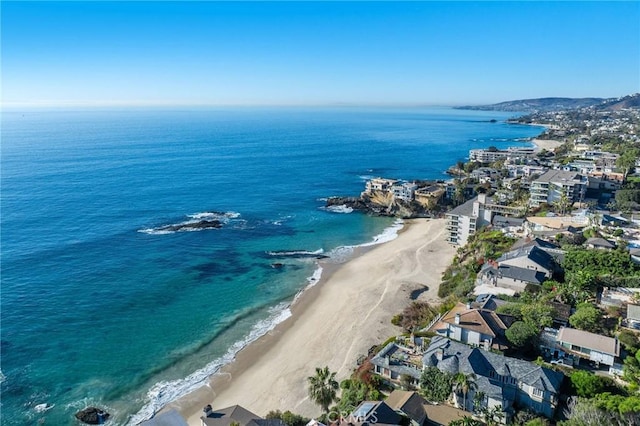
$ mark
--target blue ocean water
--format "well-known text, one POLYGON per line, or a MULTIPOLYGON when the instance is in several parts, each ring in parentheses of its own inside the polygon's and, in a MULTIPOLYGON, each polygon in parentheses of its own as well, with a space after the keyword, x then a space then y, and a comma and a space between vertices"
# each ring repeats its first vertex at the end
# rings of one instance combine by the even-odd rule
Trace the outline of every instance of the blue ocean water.
POLYGON ((324 253, 339 260, 349 246, 367 243, 393 225, 392 219, 325 211, 323 197, 359 194, 366 179, 375 176, 411 179, 445 178, 444 169, 467 156, 469 149, 494 145, 500 148, 528 143, 522 139, 540 134, 541 128, 501 123, 512 114, 432 108, 393 109, 331 108, 303 109, 201 109, 8 111, 2 115, 1 200, 1 287, 2 424, 76 424, 72 414, 90 404, 106 408, 114 417, 113 424, 137 423, 168 401, 198 385, 209 374, 233 358, 236 351, 290 315, 287 307, 297 293, 315 280, 320 272, 314 260, 281 252, 324 253), (155 232, 159 227, 201 219, 216 218, 223 222, 223 228, 189 232, 155 232))

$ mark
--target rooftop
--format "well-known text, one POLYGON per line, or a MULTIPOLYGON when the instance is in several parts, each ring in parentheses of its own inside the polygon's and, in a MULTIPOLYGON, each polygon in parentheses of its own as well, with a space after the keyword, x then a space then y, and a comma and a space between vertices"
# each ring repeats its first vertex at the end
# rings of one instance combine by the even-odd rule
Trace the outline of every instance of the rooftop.
POLYGON ((534 246, 527 247, 524 247, 504 253, 504 254, 496 260, 503 267, 502 263, 512 259, 523 257, 525 257, 542 267, 550 271, 554 269, 555 262, 553 258, 550 254, 539 248, 534 246))
POLYGON ((583 179, 580 173, 570 171, 558 170, 552 170, 554 169, 548 171, 542 175, 534 182, 547 183, 556 183, 579 182, 583 179))
POLYGON ((388 406, 397 411, 400 411, 419 424, 422 425, 425 419, 426 415, 424 408, 425 400, 418 394, 412 391, 394 390, 385 401, 388 406))
POLYGON ((631 304, 627 304, 627 319, 631 320, 640 321, 640 305, 631 304))
POLYGON ((557 339, 559 342, 563 342, 597 351, 603 353, 611 355, 619 356, 620 352, 619 343, 617 339, 592 333, 586 331, 563 327, 559 330, 557 339))
POLYGON ((492 379, 487 377, 493 371, 502 376, 512 377, 523 383, 541 390, 545 390, 558 395, 564 377, 562 373, 556 372, 529 362, 513 358, 506 357, 502 355, 465 345, 441 336, 435 336, 425 354, 423 360, 424 366, 435 366, 442 370, 455 373, 460 372, 467 374, 474 373, 478 378, 485 377, 490 384, 492 379), (442 351, 442 359, 438 360, 438 351, 442 351))

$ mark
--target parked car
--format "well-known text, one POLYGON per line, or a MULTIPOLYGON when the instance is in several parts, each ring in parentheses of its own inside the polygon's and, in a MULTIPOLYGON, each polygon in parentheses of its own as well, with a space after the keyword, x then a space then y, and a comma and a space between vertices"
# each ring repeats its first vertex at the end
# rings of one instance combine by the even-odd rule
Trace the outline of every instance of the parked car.
POLYGON ((573 362, 570 360, 566 358, 562 358, 554 360, 553 361, 552 359, 551 364, 553 364, 566 367, 573 368, 573 362))

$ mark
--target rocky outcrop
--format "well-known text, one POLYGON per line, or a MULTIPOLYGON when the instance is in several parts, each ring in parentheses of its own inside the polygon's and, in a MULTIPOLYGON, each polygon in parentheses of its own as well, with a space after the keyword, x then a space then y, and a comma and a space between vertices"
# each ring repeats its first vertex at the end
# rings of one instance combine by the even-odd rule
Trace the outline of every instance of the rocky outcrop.
POLYGON ((169 225, 157 228, 156 231, 170 232, 185 231, 196 230, 213 229, 222 228, 222 223, 218 220, 202 220, 195 222, 186 222, 178 224, 173 225, 169 225))
POLYGON ((88 407, 76 413, 75 416, 77 419, 84 423, 94 425, 104 424, 109 418, 110 414, 98 408, 94 407, 88 407))
POLYGON ((363 212, 374 215, 404 218, 430 217, 432 213, 424 208, 421 204, 413 201, 407 201, 395 198, 390 194, 379 193, 372 196, 366 195, 359 197, 332 197, 327 200, 326 207, 339 206, 345 206, 363 212))

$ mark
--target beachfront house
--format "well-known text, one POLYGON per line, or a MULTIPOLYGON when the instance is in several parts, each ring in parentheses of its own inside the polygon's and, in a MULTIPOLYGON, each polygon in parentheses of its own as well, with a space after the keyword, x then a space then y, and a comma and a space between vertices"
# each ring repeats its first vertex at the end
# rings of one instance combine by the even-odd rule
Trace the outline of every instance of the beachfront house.
POLYGON ((481 346, 487 349, 506 350, 510 346, 505 336, 505 331, 516 319, 508 315, 502 315, 490 310, 472 308, 470 304, 458 303, 428 330, 442 336, 467 344, 474 346, 481 346))
POLYGON ((437 205, 438 202, 442 197, 445 192, 445 189, 438 185, 431 185, 426 187, 420 188, 415 191, 414 196, 414 200, 426 208, 432 208, 437 205))
POLYGON ((527 291, 537 291, 541 284, 548 278, 544 272, 510 265, 499 265, 496 261, 491 261, 484 264, 477 276, 476 283, 476 292, 481 292, 490 291, 497 294, 505 294, 510 296, 527 291))
POLYGON ((541 272, 547 278, 551 278, 554 271, 558 268, 553 256, 546 251, 534 246, 527 246, 506 252, 495 261, 501 266, 505 266, 514 267, 537 272, 541 272))
POLYGON ((402 376, 410 377, 411 384, 417 387, 422 373, 422 362, 421 351, 416 348, 409 348, 396 342, 390 342, 370 360, 374 367, 374 372, 380 376, 384 382, 394 387, 400 387, 400 381, 402 376))
POLYGON ((282 420, 278 419, 264 419, 257 415, 238 405, 215 410, 209 405, 202 410, 204 414, 201 418, 201 426, 229 426, 233 425, 242 426, 286 426, 282 420))
POLYGON ((564 252, 555 245, 539 239, 521 239, 512 246, 512 250, 504 254, 496 260, 489 260, 482 267, 477 277, 475 294, 480 294, 484 292, 512 295, 526 291, 537 291, 542 283, 552 277, 553 273, 559 270, 559 266, 564 256, 564 252))
MULTIPOLYGON (((560 390, 564 377, 562 373, 551 370, 526 361, 508 357, 479 348, 474 348, 441 336, 434 336, 423 357, 423 367, 435 367, 444 372, 455 374, 475 375, 476 389, 470 389, 465 399, 467 411, 472 411, 476 393, 481 390, 485 396, 480 402, 481 408, 499 407, 505 414, 505 422, 509 422, 514 406, 525 407, 538 414, 552 418, 557 407, 560 390)), ((455 403, 460 406, 463 401, 462 397, 454 396, 455 403)))
POLYGON ((391 187, 398 181, 393 179, 378 178, 374 178, 367 181, 365 185, 365 190, 363 194, 370 195, 377 191, 382 192, 386 192, 391 191, 391 187))
POLYGON ((397 182, 391 186, 391 191, 396 199, 400 199, 406 201, 412 201, 414 198, 414 194, 418 187, 414 182, 397 182))

